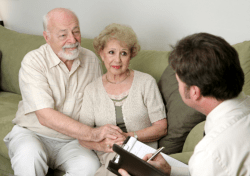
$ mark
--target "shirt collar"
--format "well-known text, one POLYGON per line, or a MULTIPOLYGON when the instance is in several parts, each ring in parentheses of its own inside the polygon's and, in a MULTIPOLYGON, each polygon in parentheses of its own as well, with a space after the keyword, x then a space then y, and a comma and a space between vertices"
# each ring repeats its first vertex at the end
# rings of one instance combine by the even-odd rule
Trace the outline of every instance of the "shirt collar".
POLYGON ((227 120, 227 116, 224 115, 235 109, 236 109, 242 101, 244 101, 245 97, 246 98, 248 97, 243 93, 245 92, 241 92, 236 98, 231 99, 223 101, 223 102, 216 107, 207 115, 205 127, 205 131, 206 135, 212 128, 218 124, 220 124, 222 121, 227 120))
POLYGON ((49 68, 51 68, 59 64, 61 61, 58 57, 54 52, 49 44, 47 44, 48 50, 50 55, 51 55, 49 64, 49 68))

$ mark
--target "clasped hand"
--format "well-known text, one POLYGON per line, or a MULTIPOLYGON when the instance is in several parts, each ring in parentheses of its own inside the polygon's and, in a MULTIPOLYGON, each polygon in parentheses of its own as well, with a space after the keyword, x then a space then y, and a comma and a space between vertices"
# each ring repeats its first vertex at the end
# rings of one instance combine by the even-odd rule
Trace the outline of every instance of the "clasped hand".
POLYGON ((125 132, 124 134, 122 131, 118 126, 108 124, 100 127, 98 127, 93 129, 93 139, 94 141, 99 143, 99 151, 108 152, 113 152, 112 148, 113 144, 122 145, 127 136, 125 132))
POLYGON ((100 148, 99 151, 102 151, 108 153, 113 152, 112 147, 114 144, 121 145, 122 145, 124 141, 126 138, 124 137, 120 137, 114 140, 107 138, 100 142, 99 141, 100 146, 99 144, 100 148))
POLYGON ((99 142, 107 138, 115 140, 116 139, 120 137, 123 137, 123 133, 121 129, 118 127, 114 125, 108 124, 105 125, 100 127, 94 128, 92 130, 92 141, 95 142, 99 142))

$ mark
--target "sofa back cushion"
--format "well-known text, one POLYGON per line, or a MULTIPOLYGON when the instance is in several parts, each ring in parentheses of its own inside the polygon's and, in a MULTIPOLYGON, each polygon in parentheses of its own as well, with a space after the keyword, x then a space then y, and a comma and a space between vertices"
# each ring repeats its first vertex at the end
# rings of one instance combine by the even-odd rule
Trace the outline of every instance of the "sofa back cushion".
POLYGON ((245 82, 243 88, 244 93, 248 95, 250 95, 250 41, 246 41, 233 45, 233 46, 236 50, 238 52, 239 56, 240 63, 245 75, 245 82))
POLYGON ((7 29, 1 26, 0 27, 0 49, 2 52, 1 73, 1 81, 0 88, 1 90, 15 93, 20 94, 20 91, 18 81, 18 75, 22 60, 25 55, 26 54, 30 51, 37 48, 46 42, 42 36, 23 34, 7 29))
MULTIPOLYGON (((1 49, 0 51, 0 74, 1 72, 1 66, 2 54, 1 49)), ((1 74, 0 76, 0 84, 1 82, 1 74)), ((1 87, 0 90, 1 92, 1 87)))
POLYGON ((151 75, 155 78, 157 82, 159 81, 165 69, 168 65, 168 57, 170 53, 171 52, 165 51, 141 50, 136 57, 135 57, 131 59, 129 68, 143 72, 147 73, 151 75))

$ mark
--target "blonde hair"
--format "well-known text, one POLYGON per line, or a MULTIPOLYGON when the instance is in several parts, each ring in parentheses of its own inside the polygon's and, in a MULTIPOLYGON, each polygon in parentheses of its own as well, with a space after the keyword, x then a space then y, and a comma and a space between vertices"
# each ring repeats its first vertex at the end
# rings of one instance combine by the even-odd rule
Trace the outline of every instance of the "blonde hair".
POLYGON ((126 44, 126 45, 130 50, 131 55, 129 56, 132 58, 136 56, 140 50, 140 46, 138 42, 137 37, 135 33, 131 27, 124 25, 113 23, 105 27, 105 29, 100 33, 98 37, 94 38, 93 45, 95 49, 97 54, 99 55, 100 51, 104 49, 108 41, 115 39, 121 42, 122 43, 126 44))

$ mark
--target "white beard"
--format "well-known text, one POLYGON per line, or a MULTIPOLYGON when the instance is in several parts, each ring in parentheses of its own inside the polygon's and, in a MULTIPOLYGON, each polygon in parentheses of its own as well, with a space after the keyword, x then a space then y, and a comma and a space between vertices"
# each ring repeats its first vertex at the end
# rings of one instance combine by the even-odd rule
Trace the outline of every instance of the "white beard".
POLYGON ((61 48, 63 49, 59 51, 58 56, 64 59, 68 60, 72 60, 76 59, 79 55, 80 44, 77 42, 78 43, 67 45, 65 45, 61 48), (78 47, 74 50, 70 51, 69 50, 67 54, 65 50, 67 48, 75 48, 73 47, 78 47))

